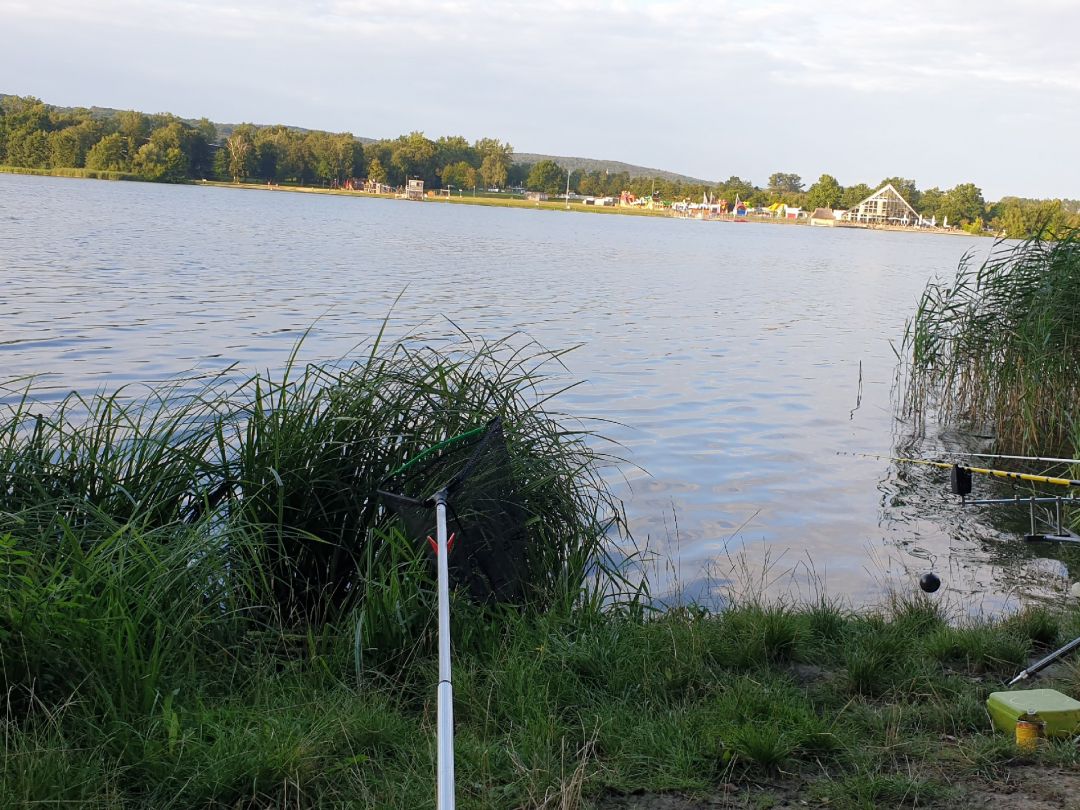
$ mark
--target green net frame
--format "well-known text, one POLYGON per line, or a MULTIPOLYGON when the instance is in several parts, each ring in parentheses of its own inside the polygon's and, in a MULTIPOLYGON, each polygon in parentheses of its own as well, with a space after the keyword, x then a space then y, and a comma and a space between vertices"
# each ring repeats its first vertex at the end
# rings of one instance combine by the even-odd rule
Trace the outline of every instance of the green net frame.
POLYGON ((505 440, 502 419, 497 417, 486 424, 425 449, 383 481, 378 491, 386 506, 400 518, 408 535, 422 541, 436 536, 436 499, 443 498, 447 508, 447 530, 454 540, 447 559, 451 587, 464 588, 474 601, 482 603, 523 603, 527 596, 528 575, 526 514, 505 440))

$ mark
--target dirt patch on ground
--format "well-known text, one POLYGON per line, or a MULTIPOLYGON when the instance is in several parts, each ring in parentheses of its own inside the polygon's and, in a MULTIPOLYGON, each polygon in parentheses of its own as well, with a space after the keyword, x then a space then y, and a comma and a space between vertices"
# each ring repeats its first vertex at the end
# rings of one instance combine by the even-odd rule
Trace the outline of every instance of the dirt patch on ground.
MULTIPOLYGON (((1022 808, 1026 810, 1080 810, 1080 772, 1074 770, 1031 766, 1012 767, 998 779, 966 781, 952 784, 954 792, 948 799, 919 806, 935 806, 969 810, 980 808, 1022 808)), ((606 797, 595 806, 600 810, 791 810, 819 807, 833 807, 832 803, 813 796, 808 784, 778 782, 734 786, 707 797, 648 793, 606 797)))
POLYGON ((778 782, 749 785, 727 785, 727 789, 705 798, 696 798, 675 794, 655 794, 645 793, 622 796, 612 796, 600 802, 597 806, 600 810, 704 810, 757 808, 769 808, 773 810, 802 810, 810 805, 807 800, 799 798, 804 791, 804 785, 778 782))
POLYGON ((1011 768, 1003 779, 980 785, 965 785, 965 795, 959 807, 972 808, 993 807, 997 808, 1014 807, 1026 810, 1080 810, 1080 772, 1069 769, 1054 769, 1035 766, 1011 768))

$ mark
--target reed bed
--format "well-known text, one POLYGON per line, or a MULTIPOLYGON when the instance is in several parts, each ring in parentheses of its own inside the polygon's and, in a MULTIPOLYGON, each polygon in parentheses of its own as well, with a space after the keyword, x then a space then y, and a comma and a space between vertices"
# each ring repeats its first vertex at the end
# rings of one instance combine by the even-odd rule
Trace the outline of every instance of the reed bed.
POLYGON ((614 574, 602 542, 621 511, 599 478, 605 458, 589 448, 589 434, 544 410, 555 387, 547 369, 558 368, 559 354, 502 340, 441 350, 377 345, 358 362, 300 366, 293 360, 278 379, 261 373, 238 382, 224 376, 203 383, 181 382, 135 397, 132 391, 84 396, 74 392, 54 406, 40 405, 28 390, 0 417, 0 689, 23 711, 69 699, 91 700, 102 714, 119 718, 152 709, 175 683, 194 678, 265 644, 315 644, 314 639, 361 618, 354 645, 371 661, 390 659, 425 636, 434 596, 424 546, 403 534, 375 492, 385 475, 425 448, 501 415, 527 519, 529 579, 523 611, 609 596, 614 574))
POLYGON ((1073 231, 1054 241, 1038 235, 1018 244, 998 242, 987 259, 976 266, 968 255, 961 263, 954 281, 929 283, 906 330, 900 354, 910 362, 904 399, 908 414, 918 419, 932 409, 944 420, 991 431, 1002 450, 1027 453, 1068 451, 1075 435, 1080 397, 1080 233, 1073 231))

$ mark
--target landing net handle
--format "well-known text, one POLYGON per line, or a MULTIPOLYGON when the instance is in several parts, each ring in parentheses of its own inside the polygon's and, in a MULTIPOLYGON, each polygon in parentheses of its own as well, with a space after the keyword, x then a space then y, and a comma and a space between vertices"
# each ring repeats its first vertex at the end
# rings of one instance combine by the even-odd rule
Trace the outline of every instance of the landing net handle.
POLYGON ((437 810, 455 810, 453 699, 451 667, 451 645, 449 615, 449 592, 448 547, 446 507, 447 490, 442 488, 435 496, 437 528, 438 633, 439 655, 439 681, 437 695, 437 810))

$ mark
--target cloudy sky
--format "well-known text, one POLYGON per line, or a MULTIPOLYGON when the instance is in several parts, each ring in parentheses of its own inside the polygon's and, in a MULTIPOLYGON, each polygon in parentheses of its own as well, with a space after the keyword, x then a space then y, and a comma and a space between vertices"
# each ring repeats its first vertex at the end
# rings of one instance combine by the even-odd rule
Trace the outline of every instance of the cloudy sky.
POLYGON ((1033 3, 956 0, 845 3, 804 0, 430 0, 312 0, 306 3, 257 0, 0 0, 0 92, 36 95, 53 104, 134 108, 230 122, 282 123, 387 138, 409 131, 506 139, 519 151, 614 159, 715 180, 737 174, 762 186, 774 171, 797 172, 809 183, 827 171, 846 185, 897 175, 914 178, 921 188, 975 182, 991 200, 1006 195, 1080 198, 1080 46, 1080 1, 1050 0, 1033 3))

